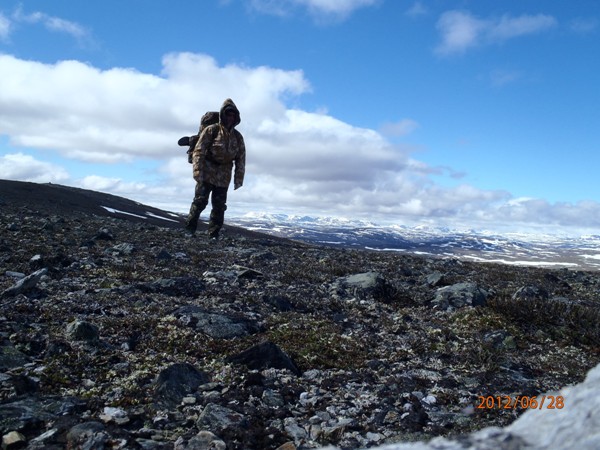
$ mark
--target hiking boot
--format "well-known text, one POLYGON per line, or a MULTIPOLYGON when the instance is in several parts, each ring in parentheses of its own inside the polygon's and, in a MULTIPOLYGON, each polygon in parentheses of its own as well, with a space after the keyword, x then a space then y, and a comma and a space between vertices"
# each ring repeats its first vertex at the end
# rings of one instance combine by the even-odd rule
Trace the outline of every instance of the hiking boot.
POLYGON ((184 229, 186 234, 189 234, 190 236, 194 236, 197 228, 197 221, 188 221, 185 226, 184 229))
POLYGON ((186 220, 185 225, 185 230, 192 235, 194 235, 196 231, 201 211, 195 204, 192 204, 191 208, 186 220))

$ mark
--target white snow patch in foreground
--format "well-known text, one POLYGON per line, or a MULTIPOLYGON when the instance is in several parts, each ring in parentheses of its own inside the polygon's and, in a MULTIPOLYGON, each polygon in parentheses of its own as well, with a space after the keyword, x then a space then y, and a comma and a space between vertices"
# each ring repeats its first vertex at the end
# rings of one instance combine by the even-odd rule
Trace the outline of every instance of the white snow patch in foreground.
POLYGON ((150 212, 146 212, 146 215, 152 217, 168 221, 178 223, 178 221, 173 219, 168 218, 154 214, 150 212))
POLYGON ((123 214, 139 218, 146 220, 148 216, 168 221, 174 222, 178 222, 178 221, 157 215, 150 212, 145 212, 146 216, 142 216, 137 214, 127 212, 104 206, 100 206, 103 208, 107 210, 108 212, 115 213, 123 214))
POLYGON ((118 210, 109 207, 103 206, 101 207, 112 213, 118 213, 132 216, 144 219, 147 219, 147 217, 131 213, 118 210))

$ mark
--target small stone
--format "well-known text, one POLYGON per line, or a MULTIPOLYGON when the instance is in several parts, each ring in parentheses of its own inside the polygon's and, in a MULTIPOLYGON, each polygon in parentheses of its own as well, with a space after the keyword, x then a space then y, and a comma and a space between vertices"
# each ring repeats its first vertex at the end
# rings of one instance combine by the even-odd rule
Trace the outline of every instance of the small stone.
POLYGON ((383 437, 380 433, 367 432, 365 436, 367 440, 368 440, 372 442, 379 442, 383 437))
POLYGON ((26 439, 24 435, 16 431, 12 431, 2 436, 2 449, 13 449, 23 447, 26 443, 26 439))
POLYGON ((5 274, 8 277, 19 279, 25 278, 26 275, 25 274, 21 272, 11 271, 6 271, 5 274))
POLYGON ((194 450, 226 450, 226 444, 214 434, 206 430, 202 430, 195 436, 191 439, 185 449, 194 450))
POLYGON ((284 421, 284 427, 289 436, 293 438, 295 443, 296 442, 306 438, 307 434, 305 429, 299 426, 295 418, 286 418, 284 421))
POLYGON ((185 405, 192 405, 196 404, 197 400, 196 397, 191 396, 187 396, 182 399, 182 404, 185 405))
POLYGON ((13 297, 19 294, 24 293, 31 290, 35 288, 41 279, 48 271, 45 267, 19 280, 16 284, 9 288, 3 291, 0 296, 5 298, 9 297, 13 297))
POLYGON ((57 428, 53 428, 36 437, 32 439, 31 439, 30 443, 33 444, 40 444, 47 440, 51 439, 53 437, 57 434, 59 430, 57 428))
POLYGON ((200 429, 208 428, 220 433, 227 430, 241 428, 245 428, 249 425, 246 417, 226 407, 212 403, 208 403, 196 422, 196 426, 200 429))
POLYGON ((90 343, 96 343, 99 339, 99 331, 98 327, 90 323, 83 321, 75 320, 67 325, 66 333, 69 338, 75 341, 82 341, 90 343))
POLYGON ((437 403, 437 398, 434 396, 430 394, 431 395, 428 395, 422 399, 422 402, 427 404, 429 405, 433 405, 437 403))
POLYGON ((127 412, 120 408, 110 407, 105 407, 104 410, 104 414, 106 414, 116 418, 122 418, 127 416, 127 412))

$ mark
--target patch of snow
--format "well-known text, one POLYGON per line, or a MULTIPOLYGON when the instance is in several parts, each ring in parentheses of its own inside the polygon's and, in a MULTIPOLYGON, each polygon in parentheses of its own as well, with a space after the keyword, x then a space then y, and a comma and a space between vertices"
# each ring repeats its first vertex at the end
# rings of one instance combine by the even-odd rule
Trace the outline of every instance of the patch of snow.
MULTIPOLYGON (((105 206, 100 206, 109 212, 115 214, 115 213, 127 215, 143 219, 148 219, 146 218, 151 217, 167 221, 175 222, 179 222, 178 221, 154 214, 155 213, 148 212, 144 213, 147 215, 143 216, 141 215, 128 212, 119 210, 105 206)), ((173 216, 176 217, 175 213, 173 216)))
POLYGON ((127 212, 104 206, 100 206, 113 214, 116 213, 128 215, 135 217, 136 217, 147 220, 146 219, 148 218, 146 216, 142 216, 140 215, 127 212))
POLYGON ((146 215, 152 217, 159 219, 166 220, 166 221, 175 222, 177 223, 178 221, 154 214, 150 212, 146 212, 146 215))
POLYGON ((503 259, 488 259, 475 256, 468 255, 464 255, 463 258, 473 260, 478 262, 497 263, 519 266, 532 266, 536 267, 545 266, 560 266, 558 267, 567 266, 576 267, 579 265, 575 263, 555 262, 535 261, 531 261, 517 260, 515 261, 503 259))

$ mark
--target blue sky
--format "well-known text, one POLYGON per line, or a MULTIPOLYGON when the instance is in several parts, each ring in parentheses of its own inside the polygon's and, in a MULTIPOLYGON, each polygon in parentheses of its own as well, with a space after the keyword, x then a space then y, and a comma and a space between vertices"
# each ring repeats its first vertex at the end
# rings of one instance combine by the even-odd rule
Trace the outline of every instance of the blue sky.
POLYGON ((194 185, 184 150, 175 144, 180 136, 196 133, 200 116, 230 96, 239 107, 249 157, 244 188, 230 192, 228 216, 250 212, 280 212, 368 219, 381 223, 420 224, 510 230, 541 230, 559 233, 594 232, 600 225, 600 186, 596 181, 600 158, 600 88, 597 81, 600 62, 600 5, 597 1, 529 0, 308 0, 148 1, 2 0, 0 10, 0 178, 65 184, 108 192, 178 212, 187 211, 194 185))

